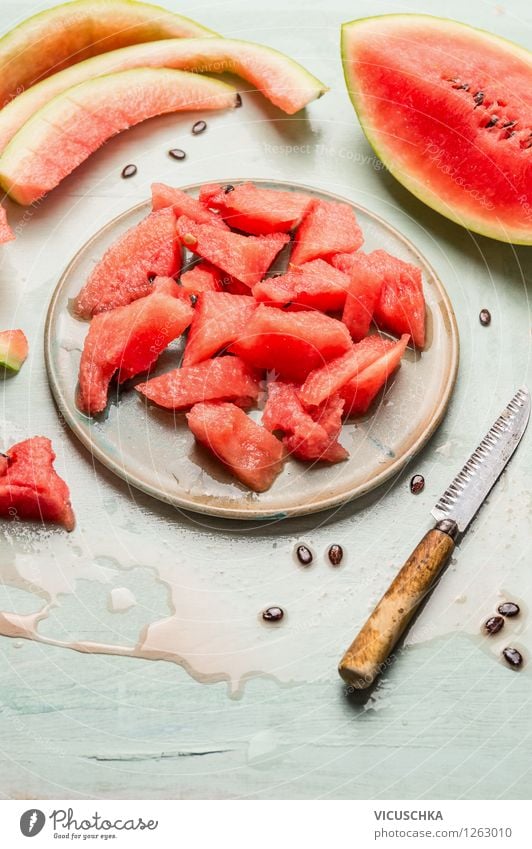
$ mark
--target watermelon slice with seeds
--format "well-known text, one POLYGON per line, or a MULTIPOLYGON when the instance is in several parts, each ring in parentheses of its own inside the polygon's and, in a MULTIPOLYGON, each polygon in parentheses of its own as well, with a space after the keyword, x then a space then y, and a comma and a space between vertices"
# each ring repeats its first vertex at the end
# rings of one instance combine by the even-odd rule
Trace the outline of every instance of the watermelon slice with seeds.
POLYGON ((422 282, 422 276, 420 268, 397 258, 382 250, 377 250, 370 254, 369 258, 383 280, 381 292, 375 308, 375 318, 380 327, 396 335, 409 334, 416 347, 423 348, 425 343, 425 305, 422 282))
POLYGON ((165 208, 172 208, 176 217, 186 216, 199 224, 210 224, 226 230, 229 229, 221 217, 215 214, 208 209, 198 200, 178 188, 171 187, 161 183, 155 183, 151 185, 152 197, 152 208, 154 212, 165 208))
POLYGON ((349 284, 349 278, 323 260, 317 259, 299 266, 290 266, 288 272, 284 275, 264 279, 253 287, 253 295, 258 301, 274 306, 282 306, 290 304, 292 308, 310 308, 323 311, 336 311, 342 309, 345 303, 349 284))
POLYGON ((349 275, 349 284, 344 308, 342 316, 342 320, 347 326, 354 341, 358 342, 366 337, 369 331, 374 313, 381 294, 383 282, 382 275, 368 256, 360 252, 352 254, 352 263, 349 275))
POLYGON ((244 236, 206 224, 198 224, 186 216, 181 216, 177 222, 178 234, 185 246, 190 250, 250 287, 261 280, 279 252, 289 240, 289 236, 281 233, 264 236, 244 236))
POLYGON ((250 295, 234 295, 224 292, 204 292, 199 295, 188 337, 183 360, 183 365, 190 366, 209 358, 236 340, 245 330, 257 306, 255 301, 250 295))
POLYGON ((270 488, 273 482, 282 469, 284 456, 284 449, 282 443, 266 429, 255 422, 234 404, 217 402, 197 403, 187 415, 188 424, 196 439, 208 449, 224 464, 248 487, 257 492, 263 492, 270 488))
POLYGON ((170 277, 178 272, 180 263, 180 248, 176 233, 176 221, 172 209, 163 209, 153 213, 125 233, 108 249, 92 271, 85 285, 76 298, 74 307, 77 315, 84 318, 89 318, 98 313, 128 304, 138 298, 148 295, 152 289, 151 277, 170 277))
POLYGON ((387 347, 377 359, 350 381, 344 385, 340 391, 340 396, 345 402, 344 415, 355 415, 365 413, 378 393, 386 384, 393 373, 399 366, 402 357, 409 341, 409 334, 404 334, 400 340, 387 347))
POLYGON ((62 525, 70 532, 76 523, 71 505, 68 486, 58 475, 53 466, 55 455, 50 441, 47 437, 37 436, 16 444, 0 457, 3 462, 0 465, 0 516, 4 518, 50 522, 62 525))
POLYGON ((353 210, 348 204, 321 200, 314 200, 307 214, 296 232, 291 258, 291 262, 299 265, 317 258, 327 258, 341 252, 351 252, 356 250, 363 244, 363 236, 353 210))
POLYGON ((286 233, 297 227, 312 203, 312 198, 306 194, 258 187, 249 181, 236 186, 206 185, 200 191, 200 199, 205 206, 218 211, 224 220, 233 228, 255 235, 265 235, 278 232, 286 233))

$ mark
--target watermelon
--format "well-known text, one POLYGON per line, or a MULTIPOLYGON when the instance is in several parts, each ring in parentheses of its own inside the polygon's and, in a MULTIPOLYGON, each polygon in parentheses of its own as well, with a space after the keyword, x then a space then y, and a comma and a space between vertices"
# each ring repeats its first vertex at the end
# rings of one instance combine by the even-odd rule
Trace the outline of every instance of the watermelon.
POLYGON ((207 448, 234 473, 236 477, 252 490, 262 492, 270 488, 273 482, 282 469, 284 456, 283 445, 269 431, 256 423, 234 404, 217 402, 197 403, 187 415, 188 424, 196 439, 207 448))
POLYGON ((299 397, 306 406, 318 406, 329 398, 339 392, 343 386, 357 376, 390 348, 394 347, 394 343, 375 335, 367 337, 353 347, 340 357, 311 372, 307 377, 299 392, 299 397))
POLYGON ((120 383, 148 369, 172 340, 181 335, 191 322, 193 314, 193 308, 180 297, 177 284, 171 278, 159 278, 154 281, 152 293, 130 304, 96 315, 91 322, 80 360, 78 406, 84 413, 95 414, 105 409, 109 384, 116 372, 120 383))
POLYGON ((93 269, 86 283, 75 300, 74 309, 78 317, 89 318, 96 314, 119 306, 123 306, 150 293, 152 289, 151 279, 156 276, 169 277, 178 272, 180 263, 180 248, 176 233, 176 224, 175 217, 171 209, 163 209, 148 216, 137 225, 131 228, 112 245, 93 269))
POLYGON ((189 19, 154 5, 130 0, 76 0, 41 12, 25 20, 0 39, 0 66, 3 70, 0 85, 0 108, 11 101, 39 80, 89 57, 129 45, 161 39, 213 35, 212 31, 189 19))
POLYGON ((346 274, 350 274, 356 262, 357 253, 355 251, 351 253, 338 253, 331 256, 328 260, 334 267, 346 274))
POLYGON ((253 287, 253 295, 259 301, 270 305, 281 306, 289 304, 293 307, 308 308, 324 311, 334 311, 341 310, 345 303, 349 284, 349 278, 323 260, 317 259, 299 266, 291 265, 287 273, 283 275, 264 279, 253 287))
POLYGON ((291 256, 291 262, 295 264, 301 264, 317 258, 326 258, 341 252, 349 252, 357 250, 363 244, 363 236, 353 210, 348 204, 321 200, 315 200, 309 210, 295 234, 294 245, 291 256))
POLYGON ((348 91, 368 140, 391 173, 419 199, 452 220, 476 232, 503 241, 532 245, 532 102, 530 92, 532 73, 532 53, 504 39, 450 20, 420 14, 397 14, 360 19, 342 26, 342 54, 348 91))
POLYGON ((0 205, 0 244, 2 244, 15 239, 15 235, 7 220, 7 215, 4 207, 0 205))
POLYGON ((177 220, 177 230, 182 242, 187 248, 250 287, 261 280, 279 252, 289 240, 289 236, 285 234, 274 234, 266 236, 244 236, 206 224, 197 224, 189 218, 182 216, 177 220))
POLYGON ((350 348, 351 342, 347 329, 341 322, 317 312, 288 312, 260 304, 246 324, 245 331, 229 349, 255 367, 274 371, 286 379, 295 382, 302 381, 311 370, 340 355, 350 348))
POLYGON ((258 375, 238 357, 224 356, 213 359, 209 359, 192 366, 184 366, 140 384, 134 387, 153 403, 165 408, 180 411, 188 409, 198 402, 214 400, 229 401, 241 407, 249 407, 258 399, 260 389, 258 375))
MULTIPOLYGON (((348 328, 352 338, 356 343, 368 335, 374 313, 380 298, 383 282, 383 276, 368 257, 360 251, 351 255, 352 259, 346 300, 342 316, 342 320, 348 328)), ((346 256, 341 254, 337 256, 346 256)))
POLYGON ((341 388, 340 396, 345 402, 344 411, 346 415, 355 415, 365 413, 377 394, 385 385, 392 374, 398 367, 409 340, 409 336, 405 334, 396 342, 381 353, 379 357, 341 388))
POLYGON ((272 432, 282 432, 283 436, 283 443, 289 453, 299 459, 307 461, 322 461, 335 463, 347 459, 348 453, 339 443, 337 439, 341 428, 341 419, 344 402, 338 396, 328 402, 322 407, 311 412, 304 408, 298 395, 297 387, 290 383, 275 381, 268 384, 268 398, 262 416, 263 425, 272 432))
POLYGON ((209 358, 233 342, 244 332, 257 306, 253 298, 245 295, 234 295, 224 292, 204 292, 199 295, 183 358, 183 364, 187 366, 193 365, 209 358))
POLYGON ((369 260, 383 281, 379 297, 375 306, 374 315, 379 327, 396 335, 409 334, 415 346, 422 349, 425 343, 425 305, 422 282, 422 276, 420 268, 390 255, 385 250, 377 250, 368 255, 369 260))
POLYGON ((249 181, 236 186, 205 185, 200 191, 200 199, 204 205, 219 212, 231 227, 255 235, 265 235, 277 232, 289 232, 299 224, 312 202, 312 198, 306 194, 258 187, 249 181))
POLYGON ((27 338, 22 330, 9 330, 0 332, 0 366, 10 371, 18 372, 27 358, 29 348, 27 338))
POLYGON ((33 520, 60 524, 70 532, 75 526, 75 517, 71 506, 68 486, 57 474, 53 466, 55 455, 50 441, 47 437, 37 436, 18 443, 9 449, 1 458, 4 462, 0 466, 0 517, 15 520, 33 520))
POLYGON ((235 89, 219 81, 186 72, 166 69, 141 68, 92 79, 78 85, 53 99, 34 114, 13 137, 0 157, 0 184, 13 199, 22 204, 32 204, 58 185, 69 174, 103 144, 117 133, 154 116, 184 110, 235 108, 237 102, 235 89))
POLYGON ((154 183, 151 188, 152 192, 152 209, 155 211, 165 208, 171 207, 176 217, 186 216, 199 224, 205 223, 220 227, 223 229, 228 229, 222 218, 209 211, 196 199, 179 189, 171 187, 161 183, 154 183))
POLYGON ((189 270, 181 274, 180 283, 183 290, 190 295, 198 296, 201 292, 212 291, 222 291, 222 273, 213 266, 205 262, 201 262, 189 270))

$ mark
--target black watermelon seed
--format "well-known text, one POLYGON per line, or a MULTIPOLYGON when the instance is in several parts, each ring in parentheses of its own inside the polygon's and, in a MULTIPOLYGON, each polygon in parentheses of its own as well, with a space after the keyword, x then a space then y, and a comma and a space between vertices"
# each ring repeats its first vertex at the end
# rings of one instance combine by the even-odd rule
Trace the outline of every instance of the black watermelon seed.
POLYGON ((195 136, 196 135, 203 133, 207 128, 207 124, 205 121, 201 120, 195 123, 192 128, 192 132, 195 136))
POLYGON ((416 474, 411 478, 410 485, 410 489, 413 494, 418 494, 422 492, 424 488, 425 484, 425 480, 422 475, 416 474))
POLYGON ((296 551, 297 557, 299 561, 302 565, 307 566, 311 564, 313 560, 313 556, 312 553, 308 547, 304 545, 299 545, 296 551))
POLYGON ((497 609, 499 613, 503 616, 508 617, 512 617, 517 616, 520 612, 520 607, 516 603, 510 602, 506 602, 499 605, 497 609))
POLYGON ((242 106, 243 102, 240 93, 237 93, 236 95, 235 104, 235 108, 239 108, 242 106))
POLYGON ((475 108, 483 103, 485 95, 483 91, 477 91, 474 95, 474 100, 476 105, 475 108))
POLYGON ((491 128, 497 125, 499 118, 497 115, 493 115, 490 118, 489 122, 484 126, 487 128, 491 128))
POLYGON ((229 184, 224 187, 224 193, 227 194, 233 191, 235 187, 233 185, 229 184))
POLYGON ((489 326, 491 322, 491 313, 486 309, 482 309, 479 314, 479 320, 482 326, 489 326))
POLYGON ((176 149, 171 149, 168 151, 168 155, 172 158, 180 161, 185 159, 186 158, 186 154, 184 150, 175 148, 176 149))
POLYGON ((484 629, 488 634, 493 635, 499 632, 503 628, 504 624, 504 620, 502 616, 493 616, 488 619, 484 624, 484 629))
POLYGON ((126 179, 134 176, 137 172, 137 166, 133 164, 127 164, 123 169, 121 173, 122 178, 126 179))
POLYGON ((328 552, 328 556, 330 561, 333 566, 339 566, 343 558, 343 551, 342 547, 338 544, 334 544, 330 546, 328 552))
POLYGON ((269 622, 278 622, 282 620, 284 616, 284 611, 279 607, 271 607, 263 611, 262 616, 263 620, 269 622))
POLYGON ((190 297, 190 301, 192 306, 195 306, 198 300, 198 296, 194 294, 191 294, 190 297))
POLYGON ((523 658, 520 652, 516 648, 508 647, 502 650, 502 654, 504 658, 511 667, 517 668, 521 666, 523 662, 523 658))

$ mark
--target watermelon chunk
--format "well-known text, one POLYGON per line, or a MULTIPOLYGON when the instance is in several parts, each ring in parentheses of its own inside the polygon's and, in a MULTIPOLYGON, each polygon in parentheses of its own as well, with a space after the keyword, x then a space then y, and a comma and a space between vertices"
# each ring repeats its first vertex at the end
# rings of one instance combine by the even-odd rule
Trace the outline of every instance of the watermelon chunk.
POLYGON ((299 265, 317 258, 327 258, 334 254, 342 252, 349 252, 357 250, 363 244, 363 236, 353 210, 348 204, 319 200, 315 200, 312 204, 309 211, 296 232, 291 258, 291 262, 299 265))
POLYGON ((299 266, 291 266, 286 274, 276 277, 266 278, 253 287, 253 295, 259 301, 270 305, 281 306, 289 304, 293 307, 308 308, 324 311, 336 311, 342 309, 346 300, 346 295, 349 284, 349 278, 323 260, 317 259, 299 266))
POLYGON ((300 193, 261 188, 250 182, 235 186, 224 186, 206 185, 200 191, 200 199, 205 206, 218 211, 226 222, 233 228, 255 235, 264 235, 280 232, 286 233, 297 227, 313 201, 310 196, 300 193))
POLYGON ((309 371, 342 354, 352 346, 347 328, 341 322, 317 312, 289 312, 259 304, 246 326, 244 335, 240 335, 235 343, 231 346, 230 351, 238 355, 255 367, 273 370, 286 379, 298 382, 304 380, 309 371))
POLYGON ((29 349, 27 338, 22 330, 9 330, 0 332, 0 366, 14 372, 18 372, 27 358, 29 349))
POLYGON ((261 280, 279 252, 289 240, 289 236, 285 234, 274 234, 266 236, 244 236, 206 224, 197 224, 192 219, 182 216, 177 220, 177 231, 183 243, 187 248, 250 287, 261 280))
POLYGON ((161 183, 155 183, 151 185, 152 197, 152 210, 155 211, 162 209, 171 207, 176 217, 186 216, 199 224, 210 224, 221 228, 227 230, 228 228, 221 217, 213 213, 204 206, 200 201, 177 188, 171 187, 161 183))
POLYGON ((344 385, 340 391, 340 395, 345 403, 345 415, 355 415, 365 413, 377 394, 385 385, 389 377, 398 367, 409 340, 409 335, 405 334, 400 339, 385 350, 377 359, 350 381, 344 385))
POLYGON ((201 292, 214 291, 222 291, 221 272, 213 266, 205 262, 200 262, 191 269, 181 274, 180 281, 181 286, 187 294, 198 296, 201 292))
POLYGON ((310 412, 304 408, 298 395, 297 387, 290 383, 276 381, 269 384, 267 402, 263 412, 262 421, 265 427, 272 432, 283 432, 283 443, 290 454, 299 459, 308 461, 319 460, 334 463, 346 459, 349 453, 336 441, 341 429, 341 419, 344 402, 338 396, 321 407, 310 412))
POLYGON ((354 341, 358 342, 366 337, 369 331, 374 313, 381 294, 383 282, 382 276, 376 268, 374 263, 363 252, 352 254, 352 263, 349 278, 349 284, 344 308, 342 316, 342 320, 347 326, 354 341))
POLYGON ((0 205, 0 244, 8 242, 15 239, 15 235, 7 220, 7 215, 4 207, 0 205))
POLYGON ((214 359, 210 359, 193 366, 184 366, 140 384, 134 388, 159 406, 174 410, 186 410, 198 402, 215 400, 230 401, 241 407, 249 407, 257 400, 260 389, 258 376, 250 367, 237 357, 225 356, 214 359))
POLYGON ((76 298, 74 308, 79 317, 88 318, 98 313, 128 304, 138 298, 148 295, 152 289, 150 278, 155 276, 170 277, 178 272, 180 261, 180 250, 175 227, 175 217, 171 209, 163 209, 150 215, 123 235, 108 249, 92 271, 85 285, 76 298))
POLYGON ((148 369, 172 340, 178 337, 189 325, 193 316, 193 308, 179 297, 179 288, 171 278, 155 279, 151 294, 132 303, 95 316, 91 322, 80 361, 78 407, 89 415, 100 412, 106 407, 108 388, 112 377, 118 372, 118 381, 122 382, 148 369))
POLYGON ((206 402, 195 405, 187 415, 188 424, 196 439, 206 447, 234 473, 236 477, 252 490, 262 492, 270 488, 273 482, 282 469, 284 456, 283 444, 263 427, 257 424, 238 407, 232 403, 206 402))
POLYGON ((53 464, 55 457, 50 440, 45 437, 37 436, 18 443, 9 449, 2 457, 4 461, 0 467, 0 517, 14 519, 33 520, 60 524, 69 531, 73 529, 75 524, 74 514, 71 506, 68 486, 59 476, 54 469, 53 464))
POLYGON ((323 403, 327 398, 336 394, 347 383, 358 375, 387 351, 395 346, 393 342, 375 335, 367 337, 340 357, 311 372, 306 379, 300 390, 299 395, 306 406, 317 406, 323 403))
POLYGON ((331 256, 328 261, 330 261, 334 267, 346 274, 350 274, 355 263, 356 251, 351 253, 339 253, 331 256))
POLYGON ((257 306, 255 300, 248 295, 234 295, 224 292, 204 292, 199 295, 183 358, 183 365, 190 366, 209 358, 237 339, 245 330, 257 306))
POLYGON ((396 335, 409 334, 417 348, 423 348, 425 343, 425 304, 423 292, 421 270, 417 267, 392 256, 382 249, 368 255, 374 267, 380 274, 383 280, 381 292, 375 308, 375 318, 380 327, 396 335))

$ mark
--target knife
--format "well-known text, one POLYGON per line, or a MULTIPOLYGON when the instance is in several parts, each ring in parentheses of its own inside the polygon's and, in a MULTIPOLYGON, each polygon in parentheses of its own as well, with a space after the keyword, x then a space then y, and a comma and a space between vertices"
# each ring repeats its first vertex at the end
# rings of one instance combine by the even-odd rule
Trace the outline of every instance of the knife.
POLYGON ((424 537, 412 553, 380 601, 339 663, 339 673, 346 683, 359 690, 369 687, 389 663, 394 648, 422 602, 433 588, 454 549, 457 536, 465 532, 518 446, 528 424, 531 404, 529 390, 524 387, 517 392, 444 493, 431 512, 437 523, 424 537))

